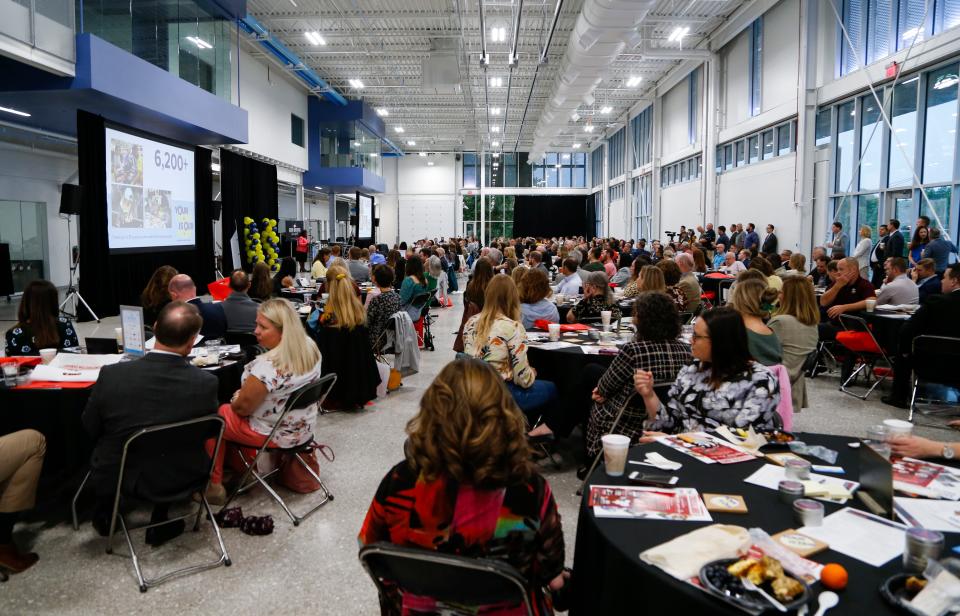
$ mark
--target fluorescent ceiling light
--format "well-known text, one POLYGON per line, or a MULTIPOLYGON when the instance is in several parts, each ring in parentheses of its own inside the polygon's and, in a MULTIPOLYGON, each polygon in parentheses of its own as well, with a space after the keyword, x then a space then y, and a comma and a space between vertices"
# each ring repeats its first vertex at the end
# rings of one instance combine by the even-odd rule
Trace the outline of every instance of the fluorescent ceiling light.
POLYGON ((678 26, 678 27, 674 29, 668 39, 669 42, 681 42, 684 37, 689 33, 689 27, 684 26, 682 27, 678 26))
POLYGON ((608 114, 612 111, 612 107, 610 106, 605 106, 600 109, 600 113, 603 114, 608 114))
POLYGON ((639 85, 643 78, 639 76, 631 76, 626 83, 627 87, 633 88, 639 85))
POLYGON ((322 187, 320 186, 315 186, 313 187, 317 190, 322 190, 322 187))
POLYGON ((388 109, 384 108, 377 108, 376 111, 378 115, 382 117, 389 116, 389 113, 388 109))
POLYGON ((211 163, 211 170, 215 172, 220 172, 221 168, 220 164, 218 163, 211 163))
POLYGON ((571 120, 574 122, 575 122, 579 121, 580 117, 581 116, 577 113, 573 113, 571 116, 571 120))
POLYGON ((490 86, 493 87, 501 87, 503 86, 503 82, 502 77, 491 77, 490 80, 490 86))
POLYGON ((422 157, 426 157, 427 155, 427 153, 425 152, 419 152, 419 156, 422 157))
POLYGON ((433 161, 428 161, 427 164, 427 166, 434 166, 435 164, 435 162, 433 161))
POLYGON ((186 39, 195 44, 198 48, 203 49, 212 49, 213 47, 212 45, 200 38, 195 36, 187 36, 186 39))
POLYGON ((20 116, 25 117, 31 117, 30 113, 25 112, 11 108, 5 107, 0 106, 0 111, 20 116))
POLYGON ((490 130, 494 133, 499 133, 500 131, 500 127, 498 126, 492 126, 490 130))
POLYGON ((593 132, 594 128, 593 124, 588 124, 583 127, 584 132, 588 132, 589 133, 593 132))
POLYGON ((495 148, 500 146, 500 142, 498 141, 493 141, 491 144, 491 146, 495 148))
POLYGON ((317 32, 315 31, 305 32, 305 36, 311 44, 315 45, 326 45, 326 40, 317 32))
POLYGON ((404 133, 405 131, 405 129, 401 126, 396 126, 395 128, 395 132, 400 133, 404 133))
POLYGON ((360 147, 360 142, 356 141, 354 143, 353 141, 353 146, 356 147, 360 147))
POLYGON ((558 164, 555 164, 555 167, 559 169, 562 165, 560 163, 556 163, 558 164))
POLYGON ((348 82, 350 86, 356 89, 360 89, 364 88, 364 86, 363 82, 359 79, 349 79, 348 82))
POLYGON ((408 140, 407 143, 408 146, 416 146, 416 141, 414 140, 408 140))
POLYGON ((933 88, 937 90, 941 90, 956 86, 958 82, 958 77, 956 74, 948 73, 940 76, 936 81, 933 88))
POLYGON ((490 114, 496 116, 501 114, 501 108, 497 107, 493 107, 491 108, 490 109, 490 114))
POLYGON ((505 42, 506 38, 506 27, 494 27, 490 29, 490 40, 493 42, 505 42))
POLYGON ((575 143, 571 145, 573 149, 578 149, 581 147, 581 143, 575 143))
POLYGON ((492 155, 493 158, 498 158, 500 157, 500 153, 498 152, 493 152, 492 155))
POLYGON ((377 157, 379 153, 373 152, 368 155, 372 157, 377 157))

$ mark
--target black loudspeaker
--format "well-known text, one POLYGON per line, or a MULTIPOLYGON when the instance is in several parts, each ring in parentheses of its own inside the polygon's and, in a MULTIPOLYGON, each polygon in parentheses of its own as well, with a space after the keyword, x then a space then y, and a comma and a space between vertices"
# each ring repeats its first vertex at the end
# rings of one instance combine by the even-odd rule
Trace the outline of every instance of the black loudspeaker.
POLYGON ((63 184, 61 188, 61 196, 59 213, 67 215, 78 215, 81 213, 82 191, 82 187, 74 184, 63 184))
POLYGON ((215 200, 211 202, 211 217, 214 222, 220 220, 222 208, 222 202, 215 200))
POLYGON ((350 216, 350 225, 353 226, 357 226, 359 223, 359 216, 350 216))
POLYGON ((378 228, 380 223, 380 219, 378 218, 374 218, 373 221, 373 226, 376 228, 378 228))
POLYGON ((461 155, 460 153, 456 153, 455 155, 455 159, 458 163, 461 159, 461 155))

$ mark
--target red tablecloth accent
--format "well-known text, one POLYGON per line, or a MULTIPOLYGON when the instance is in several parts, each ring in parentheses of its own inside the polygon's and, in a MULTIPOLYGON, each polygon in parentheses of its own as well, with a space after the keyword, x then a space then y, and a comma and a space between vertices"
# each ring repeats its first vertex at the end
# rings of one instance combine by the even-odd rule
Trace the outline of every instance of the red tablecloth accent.
MULTIPOLYGON (((561 324, 560 329, 561 332, 576 331, 585 331, 594 329, 588 325, 579 323, 573 324, 561 324)), ((552 323, 546 319, 535 320, 534 324, 535 328, 544 331, 548 331, 548 325, 552 323)))
POLYGON ((31 367, 39 365, 42 359, 38 356, 13 356, 11 357, 4 357, 0 358, 0 364, 7 363, 16 363, 23 367, 31 367))
POLYGON ((82 389, 91 387, 96 383, 93 381, 71 382, 43 381, 34 381, 29 383, 17 386, 13 389, 21 390, 32 389, 82 389))

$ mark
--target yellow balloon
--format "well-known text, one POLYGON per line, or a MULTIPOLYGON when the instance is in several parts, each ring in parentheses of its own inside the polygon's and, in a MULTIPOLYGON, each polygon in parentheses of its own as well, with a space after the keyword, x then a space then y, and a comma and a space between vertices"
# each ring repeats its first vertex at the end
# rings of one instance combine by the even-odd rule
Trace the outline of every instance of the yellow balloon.
POLYGON ((271 267, 275 265, 276 264, 276 260, 272 258, 270 259, 269 259, 268 263, 271 267))
POLYGON ((260 239, 260 233, 256 232, 251 236, 255 239, 260 239))
POLYGON ((249 217, 244 217, 245 218, 243 220, 244 224, 248 225, 253 222, 253 219, 249 217))

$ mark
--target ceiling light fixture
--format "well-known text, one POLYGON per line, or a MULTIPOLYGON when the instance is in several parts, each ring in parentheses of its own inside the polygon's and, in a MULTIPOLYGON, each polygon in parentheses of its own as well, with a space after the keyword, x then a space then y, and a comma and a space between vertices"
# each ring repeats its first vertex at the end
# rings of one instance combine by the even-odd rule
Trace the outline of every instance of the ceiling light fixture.
POLYGON ((356 89, 360 89, 364 88, 364 86, 363 82, 359 79, 349 79, 348 82, 350 86, 356 89))
POLYGON ((427 166, 434 166, 435 164, 435 162, 433 161, 428 161, 427 164, 427 166))
POLYGON ((579 120, 581 116, 577 113, 573 113, 571 116, 571 120, 574 122, 580 121, 579 120))
POLYGON ((500 157, 500 153, 498 152, 493 152, 492 155, 493 159, 494 157, 495 159, 500 157))
POLYGON ((490 80, 490 86, 493 87, 501 87, 503 86, 503 82, 502 77, 491 77, 490 80))
POLYGON ((389 113, 388 109, 384 108, 379 108, 375 110, 379 116, 384 117, 389 116, 389 113))
POLYGON ((211 163, 211 169, 213 172, 217 172, 219 173, 221 169, 221 167, 219 163, 211 163))
POLYGON ((317 32, 315 31, 305 32, 305 36, 310 43, 316 46, 319 45, 321 46, 326 45, 326 40, 317 32))
POLYGON ((605 106, 600 109, 600 113, 603 114, 608 114, 612 111, 612 107, 610 106, 605 106))
POLYGON ((642 80, 642 76, 632 76, 627 80, 626 85, 627 87, 632 88, 638 86, 642 80))
POLYGON ((404 133, 405 131, 405 129, 401 126, 397 126, 396 125, 395 130, 397 133, 404 133))
POLYGON ((317 190, 322 190, 322 187, 320 186, 315 186, 313 187, 317 190))
POLYGON ((690 28, 686 26, 677 26, 668 38, 668 42, 682 42, 682 40, 689 32, 690 28))
POLYGON ((186 38, 193 43, 200 49, 211 49, 214 47, 204 40, 198 37, 194 36, 187 36, 186 38))
POLYGON ((500 115, 502 110, 498 107, 493 107, 491 108, 490 109, 490 114, 496 116, 500 115))
POLYGON ((572 146, 573 149, 578 149, 580 148, 582 144, 580 143, 576 143, 572 144, 572 146))
POLYGON ((590 133, 594 131, 594 127, 592 124, 588 124, 583 127, 584 132, 590 133))
POLYGON ((416 141, 414 140, 408 140, 407 143, 408 146, 416 146, 416 141))
POLYGON ((493 141, 490 146, 496 148, 500 146, 500 142, 498 141, 493 141))
POLYGON ((506 28, 501 26, 502 27, 492 27, 490 30, 490 38, 491 42, 505 42, 506 38, 506 28))
POLYGON ((500 127, 498 126, 492 126, 490 130, 494 133, 499 133, 500 131, 500 127))
POLYGON ((25 117, 31 117, 31 114, 26 112, 11 108, 5 107, 0 106, 0 111, 20 116, 25 117))
POLYGON ((426 157, 427 155, 427 153, 425 152, 420 152, 417 154, 421 157, 426 157))
POLYGON ((377 157, 378 155, 378 153, 374 152, 372 152, 368 154, 370 155, 368 156, 373 157, 377 157))

